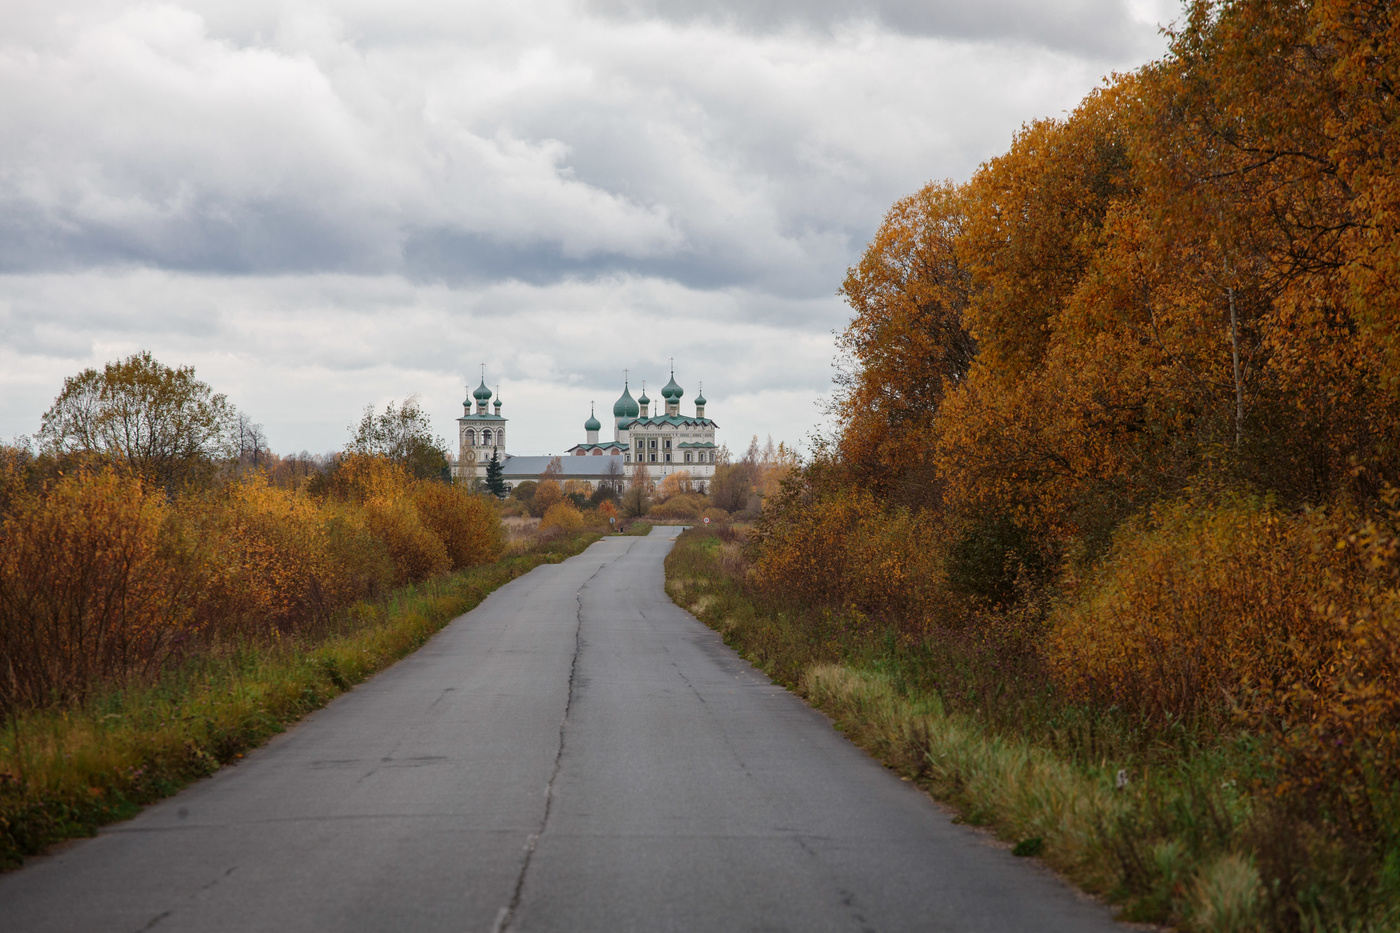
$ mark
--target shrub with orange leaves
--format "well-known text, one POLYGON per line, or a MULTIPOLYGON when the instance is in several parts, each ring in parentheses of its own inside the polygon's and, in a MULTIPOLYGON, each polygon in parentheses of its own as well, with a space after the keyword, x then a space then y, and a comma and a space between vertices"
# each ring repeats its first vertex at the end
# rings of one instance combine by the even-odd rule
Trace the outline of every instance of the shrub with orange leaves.
POLYGON ((329 497, 360 503, 376 499, 389 500, 403 496, 411 481, 411 476, 405 468, 385 457, 368 454, 349 454, 342 459, 326 478, 324 488, 329 497))
POLYGON ((332 611, 388 585, 395 576, 386 547, 372 536, 359 508, 336 503, 321 503, 306 494, 271 485, 262 473, 250 473, 223 489, 184 499, 177 508, 197 540, 205 576, 202 614, 216 637, 248 636, 273 631, 289 633, 328 623, 332 611))
POLYGON ((1236 499, 1209 506, 1177 503, 1156 508, 1149 520, 1130 523, 1120 532, 1107 559, 1052 616, 1047 654, 1055 678, 1074 697, 1131 709, 1151 720, 1213 724, 1318 671, 1327 658, 1332 626, 1314 609, 1325 583, 1328 564, 1312 545, 1316 535, 1307 522, 1254 500, 1236 499))
POLYGON ((558 483, 554 479, 546 478, 541 480, 535 489, 530 505, 531 514, 541 518, 555 505, 563 499, 564 495, 558 483))
POLYGON ((180 552, 170 510, 161 491, 148 489, 140 479, 120 476, 111 471, 79 472, 64 477, 44 492, 17 495, 4 522, 0 558, 0 710, 80 698, 96 685, 155 671, 193 630, 192 576, 180 552))
POLYGON ((505 547, 505 539, 498 506, 492 499, 471 493, 463 486, 453 486, 430 480, 421 480, 414 483, 409 494, 422 522, 443 542, 453 570, 492 562, 500 557, 505 547))
POLYGON ((947 620, 940 549, 926 513, 916 514, 902 508, 883 508, 867 490, 843 490, 835 494, 804 496, 797 484, 785 488, 780 501, 767 506, 753 536, 758 555, 754 576, 761 587, 791 595, 811 604, 853 608, 906 631, 919 631, 947 620))
POLYGON ((424 524, 411 500, 405 497, 391 499, 373 499, 364 505, 366 525, 371 535, 383 542, 387 549, 395 571, 394 582, 400 585, 447 572, 453 565, 443 541, 424 524))
POLYGON ((670 520, 693 521, 697 520, 705 506, 705 501, 703 497, 693 493, 675 493, 664 501, 652 507, 648 513, 648 517, 663 520, 670 520))
POLYGON ((1316 610, 1326 623, 1325 662, 1288 683, 1275 694, 1262 696, 1250 711, 1251 726, 1272 732, 1280 742, 1281 781, 1278 794, 1294 793, 1308 810, 1325 812, 1354 834, 1395 840, 1400 833, 1400 649, 1400 490, 1387 486, 1375 514, 1366 517, 1341 515, 1322 524, 1319 542, 1331 559, 1316 610))
POLYGON ((570 500, 563 499, 550 506, 541 519, 539 527, 539 531, 558 530, 566 533, 579 530, 584 527, 584 519, 582 515, 570 500))

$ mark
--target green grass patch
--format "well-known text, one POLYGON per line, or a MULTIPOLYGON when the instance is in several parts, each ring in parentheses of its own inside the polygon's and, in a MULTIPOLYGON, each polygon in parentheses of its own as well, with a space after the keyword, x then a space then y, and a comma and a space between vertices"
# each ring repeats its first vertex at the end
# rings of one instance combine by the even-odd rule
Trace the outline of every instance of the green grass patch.
POLYGON ((312 711, 417 649, 451 620, 476 606, 492 591, 540 565, 559 562, 585 549, 600 536, 584 533, 553 539, 536 550, 397 590, 379 602, 357 604, 337 617, 334 633, 319 641, 233 647, 216 654, 191 657, 152 683, 108 692, 78 707, 22 713, 0 726, 0 866, 10 868, 61 840, 93 834, 101 825, 130 817, 144 805, 171 794, 231 762, 312 711))
POLYGON ((1079 709, 1053 694, 1012 644, 994 631, 944 633, 918 638, 891 633, 855 612, 814 608, 750 589, 741 531, 693 529, 683 533, 667 560, 667 591, 674 601, 718 632, 746 659, 832 718, 837 728, 894 770, 957 808, 962 822, 990 827, 1021 856, 1039 857, 1085 889, 1121 906, 1122 919, 1163 922, 1198 931, 1287 930, 1397 930, 1400 922, 1394 899, 1374 891, 1352 869, 1345 839, 1308 837, 1263 792, 1269 755, 1258 739, 1243 733, 1201 736, 1171 725, 1150 730, 1119 712, 1079 709), (1286 888, 1262 886, 1260 865, 1270 858, 1269 875, 1291 879, 1286 888))

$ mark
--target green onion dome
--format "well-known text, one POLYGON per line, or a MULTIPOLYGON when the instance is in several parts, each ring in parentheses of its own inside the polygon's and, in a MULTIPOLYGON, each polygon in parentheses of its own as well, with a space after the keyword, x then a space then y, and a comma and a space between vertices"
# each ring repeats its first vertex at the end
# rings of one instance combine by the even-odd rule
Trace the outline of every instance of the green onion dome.
POLYGON ((651 401, 646 395, 644 390, 642 394, 637 400, 640 406, 644 407, 649 405, 651 401))
POLYGON ((473 397, 479 401, 484 402, 492 397, 492 391, 484 384, 484 378, 478 388, 472 393, 473 397))
POLYGON ((662 393, 664 399, 677 401, 683 396, 684 391, 675 381, 673 372, 671 378, 667 385, 663 388, 662 393))
POLYGON ((592 432, 600 431, 602 427, 601 423, 596 418, 596 416, 591 413, 589 418, 584 425, 585 431, 592 432))
POLYGON ((633 399, 626 385, 623 394, 613 406, 614 417, 621 418, 637 418, 640 414, 640 408, 638 402, 633 399))
POLYGON ((703 395, 703 389, 700 394, 696 397, 694 401, 696 405, 703 406, 708 403, 703 395))

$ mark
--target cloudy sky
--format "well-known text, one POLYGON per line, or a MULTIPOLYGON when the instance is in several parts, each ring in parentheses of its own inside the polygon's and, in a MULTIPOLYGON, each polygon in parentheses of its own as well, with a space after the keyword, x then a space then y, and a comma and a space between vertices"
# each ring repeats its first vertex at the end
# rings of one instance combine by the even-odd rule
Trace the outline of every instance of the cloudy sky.
POLYGON ((833 293, 893 200, 936 178, 965 179, 1027 120, 1065 113, 1108 72, 1135 68, 1165 50, 1157 28, 1179 14, 1168 0, 517 0, 423 0, 108 2, 101 0, 0 0, 0 410, 0 438, 33 433, 66 376, 146 348, 168 365, 186 364, 261 424, 278 452, 338 450, 363 408, 418 393, 441 434, 453 439, 466 384, 500 385, 514 453, 559 453, 580 439, 591 399, 609 413, 627 368, 657 396, 673 356, 687 411, 701 380, 722 440, 742 450, 751 434, 800 442, 817 424, 846 307, 833 293))

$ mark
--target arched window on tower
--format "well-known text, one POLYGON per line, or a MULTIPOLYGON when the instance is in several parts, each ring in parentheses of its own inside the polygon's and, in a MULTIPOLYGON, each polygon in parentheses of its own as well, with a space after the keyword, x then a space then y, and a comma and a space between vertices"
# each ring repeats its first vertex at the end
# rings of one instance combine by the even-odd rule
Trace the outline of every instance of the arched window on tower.
POLYGON ((483 446, 491 446, 493 435, 491 429, 484 429, 482 432, 482 442, 483 446))
POLYGON ((475 435, 475 430, 468 429, 465 434, 465 440, 467 447, 474 447, 476 442, 475 435))

